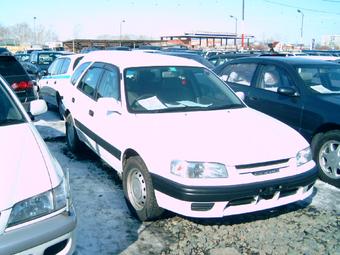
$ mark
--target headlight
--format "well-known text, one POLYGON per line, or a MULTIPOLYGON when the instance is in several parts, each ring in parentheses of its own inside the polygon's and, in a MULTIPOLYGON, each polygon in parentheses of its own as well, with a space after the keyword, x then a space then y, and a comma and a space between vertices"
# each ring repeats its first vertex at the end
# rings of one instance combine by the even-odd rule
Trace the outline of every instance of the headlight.
POLYGON ((228 173, 226 168, 225 165, 219 163, 197 162, 192 162, 179 160, 175 160, 171 162, 170 170, 171 168, 171 173, 178 176, 189 178, 226 178, 228 177, 228 173))
POLYGON ((60 185, 53 189, 38 195, 25 200, 19 202, 14 205, 11 212, 7 225, 9 227, 29 221, 43 216, 66 207, 67 201, 67 192, 65 180, 63 180, 60 185))
POLYGON ((312 155, 311 148, 309 147, 307 148, 302 150, 297 153, 296 158, 297 165, 298 167, 312 160, 312 155))

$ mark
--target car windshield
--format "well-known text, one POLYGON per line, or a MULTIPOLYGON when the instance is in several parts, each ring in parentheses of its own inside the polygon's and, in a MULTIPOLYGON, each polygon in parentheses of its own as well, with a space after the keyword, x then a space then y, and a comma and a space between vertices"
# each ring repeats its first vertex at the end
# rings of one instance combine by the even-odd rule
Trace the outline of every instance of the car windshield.
POLYGON ((163 112, 198 111, 223 109, 240 108, 245 107, 238 97, 214 74, 205 68, 200 67, 161 66, 163 67, 150 67, 130 68, 125 70, 124 74, 125 90, 129 112, 140 113, 163 112))
POLYGON ((324 94, 340 94, 340 65, 336 66, 332 65, 333 66, 301 66, 296 68, 298 73, 303 80, 305 84, 308 88, 315 93, 324 94))
POLYGON ((62 55, 63 54, 49 53, 40 53, 38 56, 39 60, 38 58, 38 64, 43 65, 49 65, 58 57, 62 55))
POLYGON ((0 126, 3 126, 15 124, 26 122, 25 118, 12 99, 9 94, 3 86, 1 79, 0 80, 0 126))

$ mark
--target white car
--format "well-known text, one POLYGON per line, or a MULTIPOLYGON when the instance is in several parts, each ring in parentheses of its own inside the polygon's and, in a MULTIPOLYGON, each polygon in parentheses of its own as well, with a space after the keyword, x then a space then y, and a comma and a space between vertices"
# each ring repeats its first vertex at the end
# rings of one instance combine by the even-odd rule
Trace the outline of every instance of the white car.
POLYGON ((55 59, 50 66, 44 76, 42 76, 38 83, 40 89, 39 92, 40 96, 50 105, 48 106, 56 107, 59 113, 61 119, 63 119, 64 107, 62 103, 62 99, 66 89, 68 88, 64 88, 69 84, 69 80, 75 68, 81 59, 83 58, 84 54, 75 54, 73 55, 67 55, 61 56, 55 59))
POLYGON ((142 221, 156 218, 166 209, 182 215, 193 217, 215 217, 252 212, 279 206, 305 199, 312 194, 317 173, 309 145, 303 137, 286 125, 268 116, 247 107, 214 73, 195 61, 178 57, 136 52, 109 52, 102 51, 90 53, 84 57, 79 65, 83 72, 74 71, 74 85, 66 104, 66 130, 67 142, 71 151, 76 151, 83 142, 115 169, 122 178, 125 197, 129 208, 142 221))
MULTIPOLYGON (((72 254, 75 247, 74 230, 76 226, 76 216, 70 198, 68 180, 56 159, 49 152, 44 142, 17 98, 0 75, 0 139, 1 143, 0 182, 0 254, 72 254)), ((46 103, 42 100, 35 100, 30 102, 30 116, 41 114, 47 110, 46 103)))

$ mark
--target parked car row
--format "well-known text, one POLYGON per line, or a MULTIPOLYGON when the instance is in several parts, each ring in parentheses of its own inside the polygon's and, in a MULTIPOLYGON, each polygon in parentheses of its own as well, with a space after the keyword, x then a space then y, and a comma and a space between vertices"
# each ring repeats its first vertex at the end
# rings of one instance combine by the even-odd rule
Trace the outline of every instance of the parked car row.
MULTIPOLYGON (((271 57, 247 57, 236 59, 212 70, 205 65, 191 59, 165 54, 130 51, 95 51, 90 53, 61 56, 55 59, 39 81, 39 95, 50 105, 56 106, 65 123, 67 145, 72 152, 78 153, 84 145, 89 148, 116 171, 122 180, 125 199, 129 209, 141 221, 156 219, 166 210, 190 217, 221 217, 259 211, 307 199, 312 195, 314 183, 318 175, 321 179, 339 187, 340 130, 339 125, 340 64, 299 58, 271 57)), ((5 194, 0 200, 0 254, 29 253, 72 254, 75 246, 74 231, 76 224, 76 216, 70 199, 67 175, 49 152, 30 119, 47 110, 45 101, 23 96, 22 92, 16 91, 22 102, 26 103, 26 113, 13 93, 15 86, 0 76, 0 133, 6 153, 0 184, 1 194, 5 194)), ((17 64, 3 64, 7 67, 20 64, 13 56, 4 56, 17 64)))
MULTIPOLYGON (((312 146, 314 153, 314 159, 318 164, 320 170, 319 177, 323 180, 339 187, 340 173, 340 154, 334 154, 330 149, 322 146, 330 139, 334 139, 335 143, 330 144, 336 150, 340 143, 339 139, 332 136, 327 140, 321 138, 328 137, 329 132, 339 132, 340 123, 336 113, 339 106, 337 98, 339 87, 339 66, 332 63, 296 57, 275 57, 263 56, 259 58, 251 55, 238 53, 231 56, 237 59, 213 69, 220 76, 236 91, 242 91, 245 95, 245 101, 248 106, 268 114, 293 127, 303 135, 312 146), (309 84, 313 80, 303 80, 308 76, 315 76, 313 82, 316 86, 309 84), (329 165, 331 160, 329 155, 334 155, 333 164, 329 165), (303 68, 310 65, 310 69, 303 68), (240 57, 235 55, 245 55, 240 57), (316 119, 311 118, 316 115, 316 119), (325 74, 318 74, 320 72, 325 74)), ((49 104, 58 108, 61 118, 63 118, 64 107, 62 99, 67 89, 70 77, 76 65, 85 55, 81 54, 72 56, 65 56, 54 62, 49 70, 49 74, 40 80, 41 95, 49 104), (65 63, 63 69, 59 63, 65 63)), ((183 51, 161 53, 161 54, 177 56, 190 55, 201 56, 187 53, 183 51)))

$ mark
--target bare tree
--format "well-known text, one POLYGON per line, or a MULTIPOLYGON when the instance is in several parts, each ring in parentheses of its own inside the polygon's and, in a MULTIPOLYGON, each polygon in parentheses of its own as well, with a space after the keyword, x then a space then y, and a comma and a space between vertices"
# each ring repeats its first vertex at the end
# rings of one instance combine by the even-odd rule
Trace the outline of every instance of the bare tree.
POLYGON ((58 40, 58 37, 55 32, 49 29, 47 29, 43 26, 41 25, 37 26, 34 30, 32 27, 26 23, 19 23, 9 27, 5 27, 0 25, 0 39, 12 39, 16 40, 19 44, 39 44, 43 45, 47 42, 56 41, 58 40))
POLYGON ((29 43, 33 42, 33 34, 32 30, 28 24, 26 23, 18 23, 20 24, 16 24, 8 28, 10 38, 13 39, 17 40, 20 44, 31 44, 29 43))

